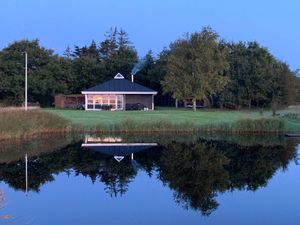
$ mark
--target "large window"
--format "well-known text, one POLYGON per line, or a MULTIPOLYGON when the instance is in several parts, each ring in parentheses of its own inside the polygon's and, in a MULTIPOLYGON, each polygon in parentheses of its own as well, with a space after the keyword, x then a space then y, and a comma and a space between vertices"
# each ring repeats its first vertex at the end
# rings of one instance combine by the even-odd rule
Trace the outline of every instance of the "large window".
POLYGON ((108 109, 110 108, 112 110, 123 110, 123 95, 87 95, 87 109, 90 110, 95 110, 108 109))

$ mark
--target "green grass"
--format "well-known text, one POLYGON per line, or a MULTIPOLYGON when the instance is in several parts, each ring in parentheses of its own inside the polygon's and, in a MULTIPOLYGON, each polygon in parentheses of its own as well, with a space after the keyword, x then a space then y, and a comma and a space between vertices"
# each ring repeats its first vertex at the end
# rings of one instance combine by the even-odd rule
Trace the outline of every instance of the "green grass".
MULTIPOLYGON (((272 118, 273 123, 273 118, 270 111, 266 111, 262 117, 258 111, 230 111, 207 109, 201 109, 196 112, 186 109, 159 108, 154 111, 88 111, 59 109, 44 109, 45 112, 49 112, 67 119, 71 121, 74 126, 80 128, 87 130, 103 129, 112 130, 116 130, 129 129, 138 131, 139 125, 142 130, 147 126, 155 130, 166 128, 171 125, 174 129, 188 129, 188 125, 191 129, 202 127, 217 129, 218 127, 222 128, 219 130, 231 129, 227 127, 233 127, 233 124, 238 124, 238 121, 244 121, 242 125, 251 123, 252 122, 247 120, 254 120, 264 118, 264 124, 267 124, 272 129, 272 125, 269 124, 270 120, 265 120, 272 118), (163 123, 165 125, 159 125, 163 123)), ((294 112, 296 110, 286 110, 277 112, 281 115, 277 116, 283 120, 286 126, 285 130, 292 131, 300 131, 300 121, 297 119, 292 119, 281 116, 287 113, 294 112)), ((278 124, 276 119, 276 126, 282 126, 282 124, 278 124)), ((261 129, 261 125, 257 125, 257 129, 261 129)))
POLYGON ((196 112, 186 109, 181 109, 177 110, 168 108, 159 108, 154 111, 89 111, 75 110, 37 109, 26 112, 22 109, 18 108, 0 108, 0 140, 12 138, 24 138, 57 133, 100 132, 104 133, 113 132, 166 132, 199 132, 231 134, 282 134, 287 131, 290 132, 300 133, 300 127, 299 110, 290 110, 278 111, 279 115, 275 117, 271 117, 271 112, 265 112, 263 116, 257 111, 230 111, 201 109, 196 112))

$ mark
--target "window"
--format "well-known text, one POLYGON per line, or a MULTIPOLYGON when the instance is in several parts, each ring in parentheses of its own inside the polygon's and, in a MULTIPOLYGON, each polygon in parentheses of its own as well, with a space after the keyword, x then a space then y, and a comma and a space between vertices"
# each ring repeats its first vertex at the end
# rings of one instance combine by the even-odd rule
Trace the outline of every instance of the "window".
POLYGON ((123 96, 122 95, 118 95, 117 98, 117 108, 118 110, 122 110, 123 108, 123 96))
POLYGON ((87 109, 96 110, 100 110, 102 109, 104 105, 110 105, 112 110, 123 110, 123 95, 87 95, 87 109))

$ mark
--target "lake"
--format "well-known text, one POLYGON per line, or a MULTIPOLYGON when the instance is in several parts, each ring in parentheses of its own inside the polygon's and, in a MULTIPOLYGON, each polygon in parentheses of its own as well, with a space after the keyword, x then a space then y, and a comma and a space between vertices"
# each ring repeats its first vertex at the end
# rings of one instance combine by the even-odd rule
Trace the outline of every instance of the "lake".
POLYGON ((106 224, 139 225, 148 224, 159 225, 194 224, 265 225, 299 224, 300 216, 300 167, 298 163, 298 155, 300 148, 300 139, 277 137, 236 137, 181 135, 157 135, 102 135, 98 136, 88 135, 81 137, 51 137, 34 140, 1 142, 0 155, 0 224, 37 225, 69 224, 76 225, 87 224, 91 225, 106 224))

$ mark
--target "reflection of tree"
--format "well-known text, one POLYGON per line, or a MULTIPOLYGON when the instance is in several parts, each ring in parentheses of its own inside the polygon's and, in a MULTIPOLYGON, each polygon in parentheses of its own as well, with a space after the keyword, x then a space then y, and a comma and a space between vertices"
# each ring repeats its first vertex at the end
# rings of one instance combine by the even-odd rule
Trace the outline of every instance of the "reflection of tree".
MULTIPOLYGON (((147 172, 149 176, 157 172, 160 179, 174 191, 175 200, 187 208, 198 210, 207 216, 219 206, 216 200, 217 194, 227 190, 242 189, 255 190, 266 185, 277 170, 286 168, 289 162, 297 157, 295 147, 299 141, 280 141, 270 146, 266 144, 244 145, 221 140, 212 140, 198 139, 198 141, 190 142, 170 142, 148 150, 135 153, 134 158, 136 160, 135 165, 147 172)), ((119 163, 111 156, 91 151, 81 149, 81 143, 75 143, 67 146, 58 151, 52 151, 48 153, 30 157, 28 162, 29 190, 38 191, 43 184, 54 180, 54 175, 63 172, 73 172, 77 175, 88 177, 94 182, 101 182, 105 184, 105 190, 112 196, 123 195, 127 190, 129 184, 137 174, 137 170, 132 163, 129 158, 125 158, 119 163)), ((0 179, 16 189, 25 191, 25 168, 24 159, 12 162, 10 156, 8 163, 0 163, 0 179)))
POLYGON ((110 160, 107 160, 104 165, 103 163, 100 167, 99 174, 101 178, 101 181, 106 185, 106 189, 108 193, 112 196, 117 196, 117 194, 123 195, 128 189, 128 184, 132 181, 136 174, 130 162, 126 159, 119 163, 116 163, 116 161, 110 157, 110 160))
MULTIPOLYGON (((89 176, 94 183, 98 179, 106 185, 106 189, 111 195, 124 194, 127 190, 129 181, 131 182, 136 173, 132 167, 130 161, 124 160, 120 163, 117 163, 113 157, 90 151, 83 151, 80 147, 82 143, 77 143, 66 147, 61 150, 35 157, 30 157, 28 163, 28 186, 30 191, 38 191, 41 186, 46 183, 54 180, 54 175, 64 171, 66 172, 75 171, 76 176, 77 175, 89 176)), ((0 180, 3 180, 11 186, 18 190, 25 190, 25 163, 23 159, 15 162, 4 164, 5 163, 0 164, 0 180)))
POLYGON ((214 146, 217 149, 223 153, 226 157, 230 159, 230 164, 226 168, 230 175, 230 186, 232 190, 236 188, 241 189, 255 190, 261 187, 266 186, 268 181, 274 174, 279 168, 285 169, 290 161, 296 157, 295 144, 294 146, 288 145, 276 145, 271 147, 258 145, 246 146, 242 146, 224 141, 209 141, 211 142, 204 141, 208 145, 214 146))
POLYGON ((222 192, 226 190, 229 180, 228 172, 224 168, 228 163, 228 159, 219 152, 209 146, 201 143, 193 144, 180 144, 175 142, 167 145, 163 151, 160 163, 160 177, 164 183, 168 184, 171 188, 175 190, 175 200, 184 204, 188 208, 190 207, 197 210, 201 210, 205 214, 210 214, 213 210, 217 208, 218 204, 214 198, 216 196, 216 192, 222 192))
POLYGON ((4 163, 13 162, 18 160, 24 158, 25 152, 29 156, 37 156, 52 152, 59 150, 72 143, 78 142, 81 139, 75 135, 74 136, 70 134, 71 135, 66 135, 62 136, 52 135, 49 137, 40 137, 33 140, 29 139, 22 139, 12 140, 8 139, 8 140, 1 141, 0 152, 0 163, 4 163))
POLYGON ((269 147, 264 145, 247 146, 243 146, 225 141, 218 141, 201 139, 196 143, 187 144, 174 142, 161 147, 162 154, 157 163, 159 171, 159 176, 162 181, 175 191, 174 195, 176 200, 188 208, 199 210, 206 215, 210 214, 218 205, 215 199, 218 192, 222 192, 226 190, 242 189, 255 190, 266 185, 268 181, 279 168, 285 169, 290 161, 296 158, 296 143, 290 143, 289 141, 284 145, 277 145, 269 147))

